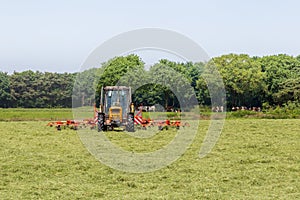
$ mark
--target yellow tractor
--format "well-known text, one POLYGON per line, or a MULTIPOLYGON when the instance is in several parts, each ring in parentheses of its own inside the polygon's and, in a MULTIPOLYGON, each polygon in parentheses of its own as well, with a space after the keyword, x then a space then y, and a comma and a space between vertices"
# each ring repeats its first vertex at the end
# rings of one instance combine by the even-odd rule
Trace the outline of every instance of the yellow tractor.
POLYGON ((100 105, 98 115, 98 122, 97 124, 99 133, 101 131, 116 130, 114 131, 121 130, 126 130, 129 132, 134 132, 134 106, 131 99, 131 88, 124 86, 107 86, 101 88, 100 105))

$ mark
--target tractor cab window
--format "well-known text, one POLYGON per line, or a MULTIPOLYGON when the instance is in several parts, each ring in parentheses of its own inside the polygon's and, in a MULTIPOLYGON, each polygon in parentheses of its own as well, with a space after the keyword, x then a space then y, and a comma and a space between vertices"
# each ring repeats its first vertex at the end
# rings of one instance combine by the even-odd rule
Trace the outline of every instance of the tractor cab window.
POLYGON ((114 106, 117 107, 122 107, 123 115, 124 116, 126 116, 128 112, 127 103, 128 99, 129 91, 125 90, 110 90, 108 91, 107 91, 105 95, 106 95, 105 110, 106 113, 108 113, 110 107, 114 106))

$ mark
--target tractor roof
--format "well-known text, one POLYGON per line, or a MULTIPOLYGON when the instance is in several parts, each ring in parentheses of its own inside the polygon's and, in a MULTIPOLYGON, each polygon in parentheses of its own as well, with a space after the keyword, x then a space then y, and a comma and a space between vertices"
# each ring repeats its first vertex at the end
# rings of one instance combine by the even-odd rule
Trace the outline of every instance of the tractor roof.
POLYGON ((129 87, 125 86, 108 86, 104 87, 104 90, 129 90, 129 87))

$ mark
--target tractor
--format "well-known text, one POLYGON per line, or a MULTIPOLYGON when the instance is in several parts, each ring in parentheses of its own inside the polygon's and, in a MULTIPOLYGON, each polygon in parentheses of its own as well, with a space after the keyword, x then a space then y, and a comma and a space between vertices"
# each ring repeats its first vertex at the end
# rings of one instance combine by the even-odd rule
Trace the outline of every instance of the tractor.
POLYGON ((97 123, 99 132, 104 131, 121 131, 125 130, 129 132, 134 132, 134 111, 135 109, 131 99, 131 88, 124 86, 106 86, 101 88, 100 103, 98 115, 98 121, 97 123))

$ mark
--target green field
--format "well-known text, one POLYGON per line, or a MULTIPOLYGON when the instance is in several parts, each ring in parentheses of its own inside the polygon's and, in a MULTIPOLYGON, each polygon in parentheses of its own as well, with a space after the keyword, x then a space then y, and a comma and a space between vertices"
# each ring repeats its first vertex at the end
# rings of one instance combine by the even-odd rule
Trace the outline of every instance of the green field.
MULTIPOLYGON (((49 109, 45 108, 44 109, 26 108, 18 108, 0 109, 0 121, 54 121, 72 119, 75 117, 77 119, 82 119, 93 118, 93 107, 84 107, 75 109, 67 108, 53 108, 49 109)), ((248 118, 257 119, 300 119, 300 110, 298 109, 291 110, 283 109, 274 109, 276 110, 271 110, 266 113, 264 112, 242 111, 234 112, 230 112, 226 113, 226 119, 239 119, 243 118, 248 119, 248 118)), ((200 110, 200 114, 196 111, 180 113, 170 112, 143 112, 143 118, 160 119, 180 119, 180 116, 189 119, 210 119, 211 112, 207 108, 204 110, 200 110)), ((220 115, 224 115, 224 113, 217 113, 220 115)))
POLYGON ((30 108, 32 109, 18 108, 11 108, 7 109, 0 109, 0 121, 43 121, 52 120, 50 121, 71 119, 73 118, 72 111, 71 109, 61 109, 63 108, 55 109, 38 109, 30 108))
MULTIPOLYGON (((201 121, 198 133, 193 143, 183 156, 175 162, 167 167, 154 172, 137 174, 121 172, 107 167, 94 158, 83 145, 77 133, 71 130, 56 131, 54 128, 46 127, 46 123, 42 121, 0 122, 0 147, 1 151, 0 162, 0 199, 300 199, 300 184, 299 180, 300 168, 300 119, 273 120, 265 119, 243 119, 241 120, 227 120, 221 136, 213 151, 207 156, 201 159, 197 156, 209 124, 208 120, 201 121)), ((169 131, 163 131, 150 140, 144 139, 137 139, 130 137, 125 132, 110 132, 106 134, 112 142, 127 150, 141 152, 157 149, 171 141, 174 135, 169 131)))
POLYGON ((93 116, 93 108, 91 107, 84 107, 72 110, 71 108, 45 108, 41 109, 31 108, 15 108, 1 109, 0 107, 0 121, 55 121, 62 120, 73 119, 74 115, 79 117, 82 118, 92 118, 93 116))

